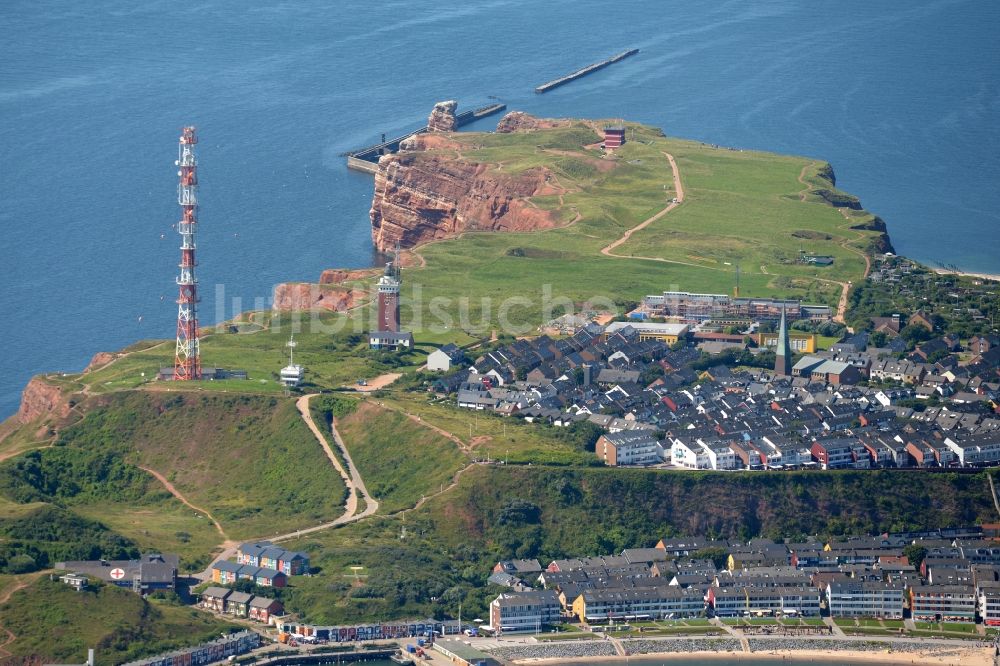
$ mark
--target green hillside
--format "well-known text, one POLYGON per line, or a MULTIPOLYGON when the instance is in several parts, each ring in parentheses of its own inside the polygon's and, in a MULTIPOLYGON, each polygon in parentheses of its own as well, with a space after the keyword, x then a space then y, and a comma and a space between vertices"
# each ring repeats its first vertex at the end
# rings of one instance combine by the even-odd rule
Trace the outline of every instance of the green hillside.
POLYGON ((379 501, 381 513, 390 513, 413 506, 424 496, 437 492, 450 483, 454 474, 462 465, 465 459, 457 445, 445 437, 399 413, 386 410, 369 401, 364 401, 353 411, 337 421, 338 430, 344 439, 352 458, 373 497, 379 501))
POLYGON ((109 395, 105 404, 90 411, 83 420, 60 433, 58 444, 78 450, 120 451, 128 461, 159 471, 192 503, 210 512, 233 539, 264 536, 276 528, 290 530, 339 516, 346 492, 343 483, 298 413, 292 399, 261 396, 150 392, 128 392, 109 395))
POLYGON ((218 519, 229 538, 263 537, 280 529, 288 531, 334 518, 342 512, 346 489, 290 399, 218 394, 126 392, 107 395, 77 423, 61 431, 54 447, 16 456, 0 464, 0 495, 15 503, 46 502, 57 504, 112 528, 138 547, 180 552, 189 567, 204 565, 212 550, 223 540, 207 517, 184 506, 139 465, 157 471, 173 483, 186 499, 218 519))
POLYGON ((162 600, 144 600, 134 593, 111 586, 101 586, 96 590, 77 592, 65 584, 43 577, 25 589, 15 592, 7 603, 0 605, 3 626, 18 638, 5 647, 16 658, 29 658, 34 663, 84 663, 88 648, 94 648, 97 665, 117 664, 183 646, 210 640, 235 625, 218 621, 201 612, 162 600))
POLYGON ((742 539, 758 536, 792 539, 810 534, 823 537, 985 522, 997 519, 985 474, 933 474, 916 471, 796 472, 743 474, 614 469, 562 469, 539 466, 484 466, 474 467, 461 476, 458 486, 406 515, 404 539, 402 519, 373 520, 303 540, 295 546, 310 550, 323 575, 296 582, 286 593, 287 608, 317 622, 344 622, 456 612, 458 602, 464 600, 466 612, 484 614, 492 591, 483 587, 491 566, 501 558, 536 557, 544 562, 553 558, 607 554, 628 547, 650 546, 663 536, 701 534, 742 539), (364 566, 364 576, 356 578, 350 566, 364 566))

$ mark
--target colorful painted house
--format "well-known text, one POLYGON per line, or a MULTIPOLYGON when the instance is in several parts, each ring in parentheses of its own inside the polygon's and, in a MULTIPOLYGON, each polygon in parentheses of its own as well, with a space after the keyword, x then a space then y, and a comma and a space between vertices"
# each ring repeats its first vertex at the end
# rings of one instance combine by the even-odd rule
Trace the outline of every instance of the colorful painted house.
POLYGON ((241 544, 238 548, 236 556, 236 561, 241 564, 274 569, 288 575, 300 575, 307 572, 309 568, 309 558, 306 553, 286 550, 265 541, 241 544))
POLYGON ((267 624, 272 616, 279 616, 283 614, 283 605, 279 600, 262 597, 254 597, 249 604, 249 618, 267 624))
POLYGON ((243 566, 240 564, 224 560, 220 560, 215 563, 212 568, 212 581, 223 584, 231 584, 238 580, 238 573, 243 566))

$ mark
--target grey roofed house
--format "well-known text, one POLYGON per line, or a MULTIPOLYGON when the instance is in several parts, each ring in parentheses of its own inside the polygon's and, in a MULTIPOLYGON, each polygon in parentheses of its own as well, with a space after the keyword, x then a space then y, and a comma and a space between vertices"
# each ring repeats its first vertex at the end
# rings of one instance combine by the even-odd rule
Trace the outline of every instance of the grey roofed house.
POLYGON ((369 334, 369 343, 372 348, 377 349, 396 349, 402 347, 409 349, 414 345, 412 333, 408 332, 384 331, 374 331, 369 334))
POLYGON ((231 589, 223 587, 211 586, 201 592, 201 597, 203 598, 208 597, 220 599, 224 599, 233 592, 231 589))
POLYGON ((240 571, 245 565, 227 560, 219 560, 213 566, 213 568, 223 572, 233 573, 234 574, 240 571))
POLYGON ((525 587, 524 581, 516 576, 507 573, 501 572, 491 574, 487 580, 489 583, 505 587, 517 589, 525 587))
POLYGON ((639 563, 646 564, 659 561, 666 561, 667 557, 666 551, 655 548, 633 548, 622 550, 622 556, 628 563, 633 564, 639 563))
POLYGON ((620 370, 609 368, 604 368, 598 374, 596 381, 601 384, 612 384, 633 383, 637 382, 641 374, 639 370, 620 370))
POLYGON ((502 561, 498 564, 505 572, 521 574, 538 573, 542 571, 543 567, 537 559, 514 559, 502 561))

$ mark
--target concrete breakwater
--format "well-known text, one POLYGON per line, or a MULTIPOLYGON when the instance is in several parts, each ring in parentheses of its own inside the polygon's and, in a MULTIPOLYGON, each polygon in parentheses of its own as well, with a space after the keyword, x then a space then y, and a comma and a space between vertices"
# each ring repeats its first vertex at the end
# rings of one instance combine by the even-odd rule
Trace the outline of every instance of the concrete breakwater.
POLYGON ((605 60, 590 65, 563 76, 540 85, 535 88, 535 92, 541 94, 606 67, 638 53, 639 49, 636 48, 621 52, 605 60))
MULTIPOLYGON (((378 159, 383 155, 398 152, 400 143, 409 137, 429 131, 426 125, 415 130, 388 140, 384 140, 380 143, 368 146, 341 154, 341 156, 346 157, 348 168, 374 174, 377 167, 378 159)), ((481 118, 498 113, 506 109, 506 105, 502 103, 494 103, 455 115, 455 127, 461 127, 481 118)))

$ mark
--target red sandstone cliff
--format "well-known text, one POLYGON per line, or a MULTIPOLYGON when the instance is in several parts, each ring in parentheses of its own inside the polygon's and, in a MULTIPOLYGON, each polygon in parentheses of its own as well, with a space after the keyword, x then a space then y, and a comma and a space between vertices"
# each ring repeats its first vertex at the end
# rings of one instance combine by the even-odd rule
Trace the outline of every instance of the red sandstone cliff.
POLYGON ((362 303, 368 295, 363 290, 308 283, 283 283, 275 286, 273 297, 273 309, 279 311, 292 311, 324 309, 330 311, 345 311, 362 303))
POLYGON ((496 130, 497 133, 509 133, 521 131, 528 131, 540 129, 547 129, 570 126, 572 121, 564 119, 552 119, 538 118, 521 111, 513 111, 505 115, 498 123, 496 130))
POLYGON ((327 269, 322 272, 319 280, 319 284, 324 285, 339 285, 348 282, 364 280, 375 277, 381 274, 381 269, 362 269, 356 270, 334 269, 327 269))
POLYGON ((71 408, 70 401, 70 394, 59 387, 49 383, 38 377, 33 377, 23 391, 20 407, 17 414, 18 421, 23 424, 28 423, 40 417, 53 416, 64 418, 69 416, 71 408))
POLYGON ((562 192, 551 180, 551 173, 541 167, 514 174, 505 173, 488 164, 470 162, 449 154, 432 152, 436 141, 421 138, 407 143, 408 150, 381 158, 375 178, 375 190, 370 212, 373 242, 380 251, 390 251, 398 242, 401 247, 410 247, 429 241, 452 237, 467 231, 528 231, 553 228, 559 221, 548 212, 531 207, 525 199, 539 194, 556 194, 562 192))

